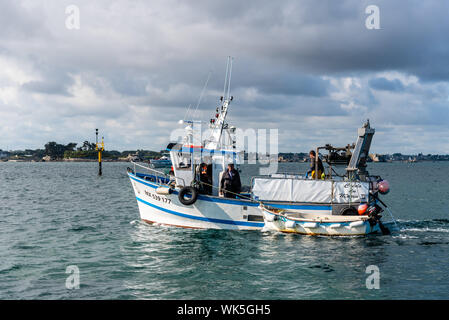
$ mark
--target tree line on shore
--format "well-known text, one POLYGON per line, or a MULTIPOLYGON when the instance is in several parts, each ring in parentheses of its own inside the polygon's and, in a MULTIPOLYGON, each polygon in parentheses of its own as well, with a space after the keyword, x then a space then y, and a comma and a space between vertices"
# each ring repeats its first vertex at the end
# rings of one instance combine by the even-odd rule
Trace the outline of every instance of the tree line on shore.
MULTIPOLYGON (((86 140, 77 147, 78 144, 73 142, 66 144, 60 144, 52 141, 45 144, 43 149, 30 149, 11 151, 2 151, 0 148, 0 160, 28 160, 41 161, 44 159, 51 161, 69 159, 96 159, 98 155, 96 148, 96 144, 86 140)), ((148 150, 138 150, 126 150, 124 151, 108 150, 103 151, 102 158, 109 160, 130 160, 131 157, 134 160, 146 160, 158 158, 167 153, 163 149, 160 152, 148 150)), ((378 158, 377 162, 406 161, 449 161, 449 155, 445 155, 429 154, 425 155, 421 153, 414 155, 406 155, 399 153, 394 154, 374 155, 378 158)), ((308 159, 308 153, 298 152, 300 153, 278 153, 278 160, 282 162, 302 162, 308 159)), ((244 159, 257 159, 258 155, 254 153, 244 153, 244 159)))
MULTIPOLYGON (((11 151, 8 152, 0 150, 0 154, 3 159, 15 159, 40 161, 44 159, 53 161, 67 159, 96 159, 98 155, 98 151, 96 149, 96 144, 88 141, 85 141, 77 147, 78 144, 73 142, 66 144, 62 144, 52 141, 45 144, 43 149, 30 149, 11 151)), ((104 159, 117 160, 120 158, 125 158, 130 155, 141 160, 154 159, 162 156, 162 151, 160 152, 148 150, 141 150, 126 150, 121 152, 114 150, 107 150, 103 151, 102 156, 104 159)))

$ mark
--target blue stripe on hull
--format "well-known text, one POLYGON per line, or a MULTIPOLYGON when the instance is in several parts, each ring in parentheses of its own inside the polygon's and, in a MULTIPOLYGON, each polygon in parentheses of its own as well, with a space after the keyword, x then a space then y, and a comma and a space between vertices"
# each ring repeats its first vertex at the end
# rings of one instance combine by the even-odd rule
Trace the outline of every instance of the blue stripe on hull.
POLYGON ((138 201, 147 205, 154 208, 167 213, 185 218, 196 220, 209 222, 214 223, 242 226, 254 227, 258 227, 262 228, 264 225, 264 223, 258 223, 229 220, 220 219, 203 217, 195 216, 179 212, 164 208, 148 202, 138 197, 135 197, 138 201))

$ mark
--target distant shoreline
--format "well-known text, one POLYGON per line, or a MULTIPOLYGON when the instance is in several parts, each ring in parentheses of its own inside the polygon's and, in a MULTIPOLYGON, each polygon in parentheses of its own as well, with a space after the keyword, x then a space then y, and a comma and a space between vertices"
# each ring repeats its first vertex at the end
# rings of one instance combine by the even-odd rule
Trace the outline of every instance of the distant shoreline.
MULTIPOLYGON (((0 160, 0 162, 11 162, 15 163, 20 162, 41 163, 48 162, 48 163, 53 162, 65 162, 69 163, 74 162, 98 162, 98 160, 96 159, 71 159, 51 160, 46 160, 48 161, 41 160, 37 160, 17 159, 10 159, 8 160, 0 160)), ((102 162, 131 162, 127 160, 121 160, 103 159, 102 162)))
MULTIPOLYGON (((98 162, 98 159, 70 159, 48 160, 39 160, 29 159, 31 160, 25 159, 9 159, 5 160, 0 158, 0 162, 7 163, 5 162, 20 163, 25 163, 23 162, 32 163, 42 163, 46 162, 50 163, 61 162, 69 163, 80 162, 98 162)), ((424 160, 412 161, 404 160, 382 161, 374 161, 368 162, 369 164, 376 163, 404 163, 408 164, 412 163, 439 162, 448 162, 449 160, 445 159, 441 159, 437 160, 424 160)), ((132 161, 127 160, 109 159, 103 159, 102 162, 116 162, 129 163, 132 161)), ((278 161, 278 163, 309 163, 302 161, 278 161)), ((133 161, 139 163, 149 163, 149 161, 133 161)))

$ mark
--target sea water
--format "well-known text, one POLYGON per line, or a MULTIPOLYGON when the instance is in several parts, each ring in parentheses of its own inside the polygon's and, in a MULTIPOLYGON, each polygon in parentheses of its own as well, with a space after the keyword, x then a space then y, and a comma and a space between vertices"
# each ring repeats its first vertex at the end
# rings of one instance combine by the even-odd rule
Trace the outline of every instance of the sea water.
MULTIPOLYGON (((254 231, 197 230, 149 225, 140 221, 136 200, 126 172, 127 163, 103 163, 103 176, 97 177, 97 163, 7 163, 0 163, 0 299, 449 299, 449 162, 395 163, 372 163, 368 166, 370 173, 380 175, 390 182, 391 192, 381 198, 388 204, 397 220, 399 230, 388 236, 346 237, 319 237, 254 231), (79 287, 71 287, 66 284, 74 266, 78 271, 79 287), (378 267, 377 288, 367 285, 373 275, 371 266, 378 267)), ((308 168, 306 163, 280 163, 279 172, 303 173, 308 168)), ((246 165, 241 168, 243 184, 249 184, 250 176, 260 174, 256 165, 246 165)))

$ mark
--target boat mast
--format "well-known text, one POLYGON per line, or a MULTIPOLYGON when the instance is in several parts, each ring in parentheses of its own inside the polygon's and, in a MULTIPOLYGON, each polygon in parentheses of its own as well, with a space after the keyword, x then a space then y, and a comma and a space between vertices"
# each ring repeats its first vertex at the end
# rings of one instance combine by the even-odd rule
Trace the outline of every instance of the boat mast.
POLYGON ((210 136, 207 140, 206 149, 213 150, 218 149, 221 145, 222 133, 225 125, 225 121, 229 105, 233 98, 230 94, 230 87, 232 71, 232 66, 233 58, 230 56, 228 56, 227 63, 223 95, 220 99, 222 101, 222 105, 217 108, 216 112, 215 119, 211 119, 210 124, 210 128, 213 130, 210 136))

